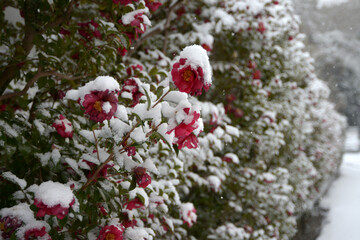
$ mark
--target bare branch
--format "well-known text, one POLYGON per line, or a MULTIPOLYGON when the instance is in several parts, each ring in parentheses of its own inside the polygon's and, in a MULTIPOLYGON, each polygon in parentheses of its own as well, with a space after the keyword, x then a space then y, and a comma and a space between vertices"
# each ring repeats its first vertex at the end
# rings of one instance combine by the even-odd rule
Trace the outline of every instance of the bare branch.
POLYGON ((65 74, 54 71, 49 71, 43 72, 40 68, 36 74, 35 74, 21 91, 14 92, 5 94, 1 96, 0 97, 0 101, 11 98, 19 96, 26 94, 28 90, 38 79, 42 77, 49 76, 53 75, 59 77, 57 78, 61 78, 69 80, 74 80, 86 77, 84 76, 75 76, 77 77, 67 75, 65 74))

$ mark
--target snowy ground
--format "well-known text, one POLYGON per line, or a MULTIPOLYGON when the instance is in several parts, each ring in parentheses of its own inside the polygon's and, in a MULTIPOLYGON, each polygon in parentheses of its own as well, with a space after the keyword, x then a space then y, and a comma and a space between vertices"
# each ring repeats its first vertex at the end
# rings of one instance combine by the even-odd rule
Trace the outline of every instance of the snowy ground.
POLYGON ((360 240, 360 227, 359 223, 360 211, 360 152, 353 152, 356 145, 358 151, 359 142, 355 135, 354 130, 350 129, 347 134, 346 149, 353 151, 345 153, 342 164, 340 168, 340 176, 332 185, 328 193, 321 202, 321 206, 329 209, 329 211, 324 222, 324 226, 320 235, 317 240, 360 240))

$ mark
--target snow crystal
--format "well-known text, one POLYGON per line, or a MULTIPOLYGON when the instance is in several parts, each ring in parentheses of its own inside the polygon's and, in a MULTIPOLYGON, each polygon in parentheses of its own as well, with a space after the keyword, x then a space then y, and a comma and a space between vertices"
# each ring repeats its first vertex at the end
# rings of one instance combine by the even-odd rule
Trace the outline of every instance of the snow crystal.
POLYGON ((203 68, 204 77, 204 81, 207 85, 212 83, 212 70, 211 66, 209 62, 209 58, 207 54, 207 51, 202 47, 198 45, 192 45, 186 47, 182 50, 180 54, 180 58, 186 58, 187 62, 186 63, 190 65, 195 70, 199 67, 203 68))
POLYGON ((117 106, 117 110, 114 114, 114 116, 125 122, 129 121, 128 120, 128 115, 125 107, 121 105, 119 105, 117 106))
POLYGON ((18 178, 17 176, 10 172, 6 172, 2 173, 2 176, 6 179, 10 181, 19 185, 21 189, 24 189, 25 188, 27 184, 25 180, 18 178))
POLYGON ((71 90, 66 93, 65 99, 70 99, 76 101, 80 98, 80 103, 82 104, 85 95, 90 93, 92 91, 104 91, 109 90, 110 92, 115 91, 120 91, 120 86, 118 82, 112 77, 108 76, 99 76, 94 80, 89 82, 83 86, 76 90, 71 90))
POLYGON ((35 192, 35 198, 41 201, 46 205, 49 207, 51 207, 55 206, 59 204, 63 207, 65 208, 69 208, 71 202, 73 201, 74 197, 73 193, 69 186, 56 182, 51 181, 47 181, 40 184, 38 189, 35 192))

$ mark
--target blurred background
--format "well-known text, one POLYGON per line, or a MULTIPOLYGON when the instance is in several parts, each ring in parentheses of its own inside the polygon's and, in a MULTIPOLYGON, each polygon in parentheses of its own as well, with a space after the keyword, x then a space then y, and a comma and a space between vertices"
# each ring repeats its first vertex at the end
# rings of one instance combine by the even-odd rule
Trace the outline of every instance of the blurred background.
POLYGON ((349 126, 360 126, 360 118, 359 114, 360 110, 360 47, 360 16, 359 12, 360 6, 360 0, 294 0, 295 9, 302 21, 302 27, 301 31, 307 35, 307 45, 315 61, 315 65, 318 76, 322 79, 327 82, 332 91, 331 99, 337 106, 338 111, 347 116, 349 126))

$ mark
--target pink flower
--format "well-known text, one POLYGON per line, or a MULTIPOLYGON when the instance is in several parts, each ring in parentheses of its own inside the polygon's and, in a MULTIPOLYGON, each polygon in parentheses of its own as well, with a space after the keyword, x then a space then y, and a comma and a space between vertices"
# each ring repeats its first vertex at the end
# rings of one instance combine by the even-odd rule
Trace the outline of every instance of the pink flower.
POLYGON ((106 226, 101 229, 98 237, 97 240, 123 240, 123 235, 124 229, 121 227, 120 227, 113 225, 109 225, 107 226, 106 226))
POLYGON ((207 91, 211 85, 204 82, 204 75, 203 70, 200 66, 196 69, 194 69, 189 65, 186 66, 186 63, 187 59, 182 57, 179 61, 174 64, 171 73, 174 83, 178 88, 180 92, 184 92, 188 93, 192 95, 200 95, 202 91, 203 88, 207 91))
POLYGON ((139 90, 139 86, 137 84, 135 80, 131 79, 127 79, 124 83, 123 87, 121 90, 120 94, 124 93, 122 92, 127 92, 132 94, 132 103, 130 107, 134 107, 135 106, 139 103, 140 99, 143 95, 139 90))
POLYGON ((131 210, 139 208, 143 208, 144 206, 144 204, 137 198, 136 198, 132 200, 127 202, 127 203, 124 204, 124 206, 127 210, 131 210))
POLYGON ((140 167, 136 167, 133 171, 135 175, 137 184, 140 186, 138 187, 146 188, 150 183, 151 185, 151 177, 150 175, 146 173, 146 168, 140 167))
POLYGON ((42 217, 46 215, 53 215, 57 217, 59 219, 63 219, 68 213, 69 208, 75 203, 75 199, 70 203, 68 208, 63 207, 59 204, 58 204, 54 206, 50 207, 44 204, 42 201, 35 198, 34 203, 35 206, 39 208, 39 209, 36 215, 38 217, 42 217))
POLYGON ((41 237, 41 239, 45 239, 50 240, 52 239, 48 234, 46 231, 46 229, 44 225, 40 230, 40 228, 36 228, 30 229, 25 232, 25 240, 27 240, 34 239, 34 238, 38 239, 38 237, 41 237))
POLYGON ((113 116, 117 109, 118 96, 117 93, 113 92, 109 92, 109 90, 104 90, 106 91, 93 91, 89 94, 84 95, 84 100, 82 104, 85 109, 85 113, 89 115, 91 121, 92 120, 98 122, 102 122, 105 120, 110 120, 113 116))
POLYGON ((155 11, 163 4, 159 2, 155 2, 154 0, 145 0, 146 8, 147 6, 150 10, 151 11, 155 11))
POLYGON ((118 54, 122 56, 125 56, 128 51, 127 50, 125 47, 121 47, 117 49, 118 54))
POLYGON ((73 134, 73 130, 71 122, 65 118, 62 114, 60 114, 59 119, 56 120, 52 125, 60 135, 64 138, 72 138, 73 134))

